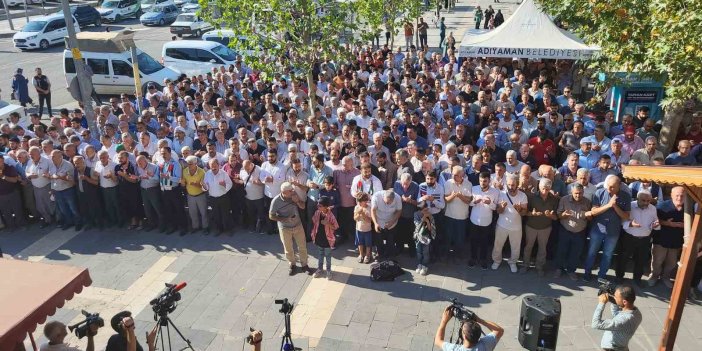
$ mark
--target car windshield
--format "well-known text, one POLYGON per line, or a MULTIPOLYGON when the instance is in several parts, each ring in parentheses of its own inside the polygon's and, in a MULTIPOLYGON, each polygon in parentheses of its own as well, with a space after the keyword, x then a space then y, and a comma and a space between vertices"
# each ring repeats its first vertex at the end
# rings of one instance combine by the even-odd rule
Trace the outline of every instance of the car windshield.
POLYGON ((196 21, 196 17, 193 15, 178 15, 176 19, 176 22, 194 22, 196 21))
MULTIPOLYGON (((145 74, 152 74, 159 71, 164 68, 162 65, 153 58, 147 54, 142 52, 137 55, 137 61, 139 66, 139 70, 145 74)), ((132 58, 129 58, 130 63, 132 58)))
POLYGON ((119 2, 117 1, 107 1, 102 4, 102 7, 107 8, 117 8, 119 4, 119 2))
POLYGON ((155 3, 157 1, 153 0, 142 0, 141 3, 143 5, 150 5, 155 3))
POLYGON ((226 47, 222 45, 218 45, 211 49, 211 51, 219 56, 223 59, 227 61, 233 61, 236 59, 237 55, 236 53, 227 47, 226 47))
POLYGON ((154 13, 159 13, 163 12, 163 7, 161 6, 154 6, 150 8, 149 8, 147 12, 154 13))
POLYGON ((30 21, 23 27, 21 31, 24 32, 38 32, 42 30, 45 26, 47 22, 45 21, 30 21))

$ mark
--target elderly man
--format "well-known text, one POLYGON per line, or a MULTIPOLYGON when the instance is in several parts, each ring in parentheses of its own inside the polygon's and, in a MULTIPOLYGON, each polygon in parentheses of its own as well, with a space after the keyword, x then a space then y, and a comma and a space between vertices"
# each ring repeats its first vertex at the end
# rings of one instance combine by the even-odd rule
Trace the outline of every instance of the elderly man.
POLYGON ((51 186, 56 202, 58 211, 60 212, 63 223, 62 229, 65 230, 75 225, 76 230, 82 229, 82 223, 76 202, 74 171, 74 166, 69 162, 63 159, 62 153, 58 150, 54 150, 51 155, 51 163, 48 172, 51 178, 51 186))
MULTIPOLYGON (((293 185, 295 191, 298 197, 306 202, 308 189, 307 183, 309 176, 303 169, 302 161, 296 157, 290 160, 290 164, 285 173, 286 180, 293 185)), ((311 224, 307 221, 307 217, 304 210, 300 210, 300 217, 308 239, 311 241, 311 238, 309 230, 311 230, 311 224)), ((293 155, 290 152, 289 155, 293 155)))
POLYGON ((519 179, 517 175, 511 173, 506 175, 506 189, 499 194, 499 198, 496 207, 496 212, 499 214, 495 229, 495 239, 492 254, 493 263, 491 267, 493 270, 497 270, 502 262, 502 253, 505 242, 509 238, 511 253, 508 263, 512 273, 517 273, 517 262, 521 246, 522 232, 522 217, 527 213, 528 205, 528 199, 526 194, 518 189, 519 179))
POLYGON ((592 219, 590 234, 590 242, 587 256, 584 267, 585 269, 584 280, 589 282, 592 278, 591 273, 597 253, 602 247, 603 253, 600 263, 598 278, 605 279, 615 249, 620 235, 620 231, 622 227, 622 222, 629 219, 631 207, 631 197, 629 193, 621 189, 621 182, 619 178, 615 176, 608 176, 605 180, 603 188, 597 190, 593 196, 592 201, 592 209, 585 214, 592 219))
POLYGON ((238 177, 243 180, 243 186, 245 194, 245 214, 249 221, 249 229, 253 232, 264 233, 264 224, 266 221, 264 199, 264 184, 263 182, 265 177, 259 166, 255 165, 253 161, 249 160, 244 160, 238 177))
POLYGON ((621 236, 621 250, 616 267, 616 275, 618 280, 622 280, 626 272, 626 267, 630 258, 633 258, 633 280, 637 285, 641 286, 641 280, 644 266, 647 262, 651 247, 651 242, 650 235, 652 230, 660 230, 660 225, 657 217, 656 208, 651 204, 652 198, 651 193, 645 190, 642 190, 637 193, 637 200, 631 203, 631 211, 629 219, 623 223, 624 232, 621 236))
POLYGON ((538 276, 543 276, 544 272, 543 267, 545 263, 547 254, 547 244, 551 231, 553 221, 559 219, 556 213, 559 199, 551 192, 552 186, 552 181, 546 177, 539 179, 538 192, 531 194, 528 199, 528 203, 527 220, 525 228, 526 236, 526 244, 523 255, 524 266, 521 268, 521 272, 525 273, 529 270, 532 259, 532 253, 534 244, 538 241, 538 247, 537 256, 535 264, 538 276))
POLYGON ((102 193, 103 205, 106 214, 107 226, 109 227, 113 226, 120 227, 122 224, 121 212, 118 206, 119 204, 117 187, 118 183, 118 177, 115 171, 116 163, 111 160, 108 150, 101 150, 98 154, 99 161, 96 164, 94 170, 99 176, 99 185, 102 193))
POLYGON ((415 229, 413 220, 414 214, 417 210, 419 190, 419 186, 408 173, 404 173, 399 180, 395 182, 393 189, 396 194, 400 196, 402 205, 402 212, 400 218, 398 219, 396 245, 398 250, 404 250, 404 244, 408 245, 410 257, 414 256, 414 247, 412 237, 415 229))
POLYGON ((179 187, 183 173, 179 162, 172 158, 172 152, 169 146, 165 146, 159 149, 162 159, 157 163, 159 175, 159 181, 163 206, 164 221, 163 219, 164 226, 160 231, 171 234, 180 228, 180 236, 187 234, 183 200, 182 194, 183 190, 179 187))
MULTIPOLYGON (((280 185, 285 181, 285 172, 287 168, 281 161, 278 156, 278 148, 268 149, 266 157, 267 161, 260 166, 262 178, 264 185, 264 206, 269 208, 271 200, 274 198, 280 193, 280 185)), ((270 234, 274 234, 273 222, 268 221, 268 222, 264 229, 270 234)))
POLYGON ((473 196, 469 206, 473 207, 470 215, 471 229, 471 258, 468 264, 469 268, 478 263, 484 271, 488 266, 487 258, 489 249, 493 215, 497 205, 500 194, 499 190, 490 186, 490 172, 480 172, 478 184, 472 187, 471 192, 473 196))
POLYGON ((570 195, 561 198, 558 205, 557 214, 561 224, 558 235, 558 246, 555 263, 556 267, 554 278, 558 278, 565 272, 571 280, 577 280, 576 270, 582 250, 585 244, 586 234, 586 229, 588 220, 584 214, 591 209, 591 199, 585 196, 585 188, 581 183, 577 182, 571 185, 570 190, 570 195))
MULTIPOLYGON (((17 183, 21 179, 15 167, 10 165, 6 164, 4 157, 0 157, 0 216, 7 227, 11 228, 24 226, 26 221, 20 194, 17 183)), ((61 177, 71 177, 72 173, 62 173, 61 177)))
POLYGON ((684 212, 683 208, 684 204, 685 191, 683 187, 678 186, 671 189, 671 199, 660 204, 657 212, 660 226, 665 228, 653 232, 653 240, 651 266, 651 273, 647 282, 649 286, 654 286, 660 279, 669 288, 673 287, 671 280, 684 240, 684 212))
POLYGON ((141 198, 148 224, 143 227, 147 232, 164 226, 163 219, 163 213, 161 207, 161 201, 159 187, 159 176, 158 167, 154 164, 149 162, 147 157, 143 155, 136 156, 136 172, 137 176, 140 180, 140 190, 141 198))
POLYGON ((272 199, 269 211, 269 216, 270 220, 277 222, 280 238, 283 245, 287 261, 289 262, 289 275, 294 275, 297 271, 296 258, 293 246, 293 241, 297 246, 302 272, 312 274, 312 270, 310 270, 307 263, 308 259, 307 249, 304 230, 301 223, 298 209, 305 209, 305 200, 298 197, 294 190, 293 185, 288 182, 283 182, 280 187, 280 192, 272 199))
MULTIPOLYGON (((341 230, 339 230, 339 236, 336 243, 337 246, 344 241, 354 237, 354 227, 353 212, 356 202, 352 192, 353 187, 358 185, 353 183, 355 177, 360 174, 359 170, 355 168, 353 158, 346 156, 342 159, 343 170, 336 170, 333 172, 334 186, 340 193, 340 206, 338 209, 338 220, 341 230)), ((377 192, 383 188, 376 188, 377 192)), ((370 169, 367 171, 370 173, 370 169)))
POLYGON ((632 160, 636 160, 642 165, 651 165, 654 158, 663 158, 663 153, 655 148, 658 146, 656 136, 648 136, 645 141, 645 147, 641 149, 635 151, 631 157, 632 160))
POLYGON ((27 179, 29 179, 33 188, 33 195, 37 211, 42 218, 40 228, 44 228, 50 224, 53 219, 54 205, 50 199, 50 192, 51 190, 49 172, 50 164, 49 160, 41 156, 41 151, 39 147, 33 146, 29 149, 30 160, 29 160, 25 171, 27 179))
POLYGON ((184 187, 187 201, 188 212, 191 224, 191 234, 202 229, 206 235, 209 234, 209 223, 207 209, 207 198, 202 185, 205 177, 205 170, 199 167, 197 157, 191 155, 185 158, 187 166, 183 171, 180 185, 184 187))
POLYGON ((375 231, 379 236, 377 244, 379 257, 388 258, 394 256, 395 252, 394 248, 395 244, 394 240, 397 229, 397 224, 402 212, 402 201, 399 195, 391 189, 379 191, 372 195, 371 202, 371 217, 375 231))
POLYGON ((210 214, 210 225, 217 231, 217 235, 221 235, 222 233, 231 229, 230 200, 227 195, 233 184, 231 178, 221 168, 219 162, 215 159, 209 160, 209 169, 205 174, 202 184, 202 189, 207 192, 207 200, 208 204, 211 209, 210 214))
POLYGON ((506 170, 507 173, 516 174, 518 174, 521 168, 524 164, 524 163, 518 160, 518 154, 516 151, 512 150, 508 150, 506 153, 506 160, 505 164, 506 170))
POLYGON ((678 144, 678 152, 672 153, 666 157, 665 162, 666 165, 686 165, 688 166, 696 164, 696 158, 691 153, 692 143, 688 140, 680 140, 678 144))
POLYGON ((454 166, 451 170, 452 178, 444 183, 444 190, 446 206, 445 215, 445 229, 446 237, 444 242, 444 256, 448 258, 449 251, 452 247, 454 250, 453 260, 457 261, 463 253, 462 252, 466 234, 466 222, 469 212, 469 205, 472 199, 472 185, 469 181, 465 180, 465 172, 461 166, 454 166))
MULTIPOLYGON (((68 333, 64 324, 58 321, 52 321, 45 324, 43 332, 48 341, 48 343, 41 346, 39 351, 80 351, 80 349, 69 346, 63 342, 68 333)), ((87 345, 85 351, 95 351, 94 342, 94 336, 97 334, 98 328, 97 324, 90 324, 87 336, 87 345)))

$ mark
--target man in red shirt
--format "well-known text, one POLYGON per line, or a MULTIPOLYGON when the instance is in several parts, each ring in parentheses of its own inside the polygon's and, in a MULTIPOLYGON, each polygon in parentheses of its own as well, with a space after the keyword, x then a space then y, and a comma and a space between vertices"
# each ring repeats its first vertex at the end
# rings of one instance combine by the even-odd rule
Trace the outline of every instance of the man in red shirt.
POLYGON ((543 139, 539 136, 535 136, 528 140, 528 144, 531 150, 531 152, 536 161, 539 166, 545 164, 550 164, 552 159, 554 159, 556 155, 556 145, 552 140, 548 139, 543 139))

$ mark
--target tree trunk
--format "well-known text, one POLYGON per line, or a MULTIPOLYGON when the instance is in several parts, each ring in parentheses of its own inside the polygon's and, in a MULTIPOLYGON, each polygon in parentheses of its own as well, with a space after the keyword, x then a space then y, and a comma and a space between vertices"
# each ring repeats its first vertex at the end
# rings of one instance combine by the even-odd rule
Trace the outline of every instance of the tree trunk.
POLYGON ((311 115, 313 116, 315 115, 315 111, 317 107, 317 97, 316 92, 317 88, 314 80, 312 67, 307 71, 306 75, 308 87, 308 93, 309 101, 308 105, 310 110, 311 115))
POLYGON ((685 112, 684 104, 679 103, 677 104, 671 104, 664 108, 664 115, 662 121, 662 126, 659 139, 659 150, 666 154, 670 152, 675 147, 674 143, 679 132, 685 112))

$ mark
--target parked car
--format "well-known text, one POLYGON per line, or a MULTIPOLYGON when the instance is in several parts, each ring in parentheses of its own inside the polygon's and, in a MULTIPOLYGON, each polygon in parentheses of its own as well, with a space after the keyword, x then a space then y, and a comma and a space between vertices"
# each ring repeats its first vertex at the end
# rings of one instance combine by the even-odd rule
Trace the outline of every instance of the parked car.
POLYGON ((181 40, 166 42, 162 49, 162 61, 165 66, 189 75, 196 74, 203 74, 209 72, 214 68, 235 64, 239 55, 235 52, 227 47, 219 43, 211 41, 193 40, 181 40))
POLYGON ((183 7, 184 6, 188 4, 198 4, 198 0, 175 0, 174 3, 175 3, 177 7, 182 9, 183 7))
POLYGON ((145 12, 152 7, 156 5, 167 3, 172 3, 172 1, 170 0, 141 0, 141 8, 143 12, 145 12))
MULTIPOLYGON (((95 8, 91 6, 86 4, 87 5, 70 5, 70 10, 73 16, 77 21, 81 28, 92 25, 100 28, 102 20, 99 12, 95 8)), ((56 13, 62 15, 63 15, 63 10, 56 13)))
MULTIPOLYGON (((64 38, 67 34, 66 25, 63 14, 51 14, 53 15, 39 17, 32 19, 18 32, 14 34, 13 39, 14 46, 22 50, 35 49, 46 49, 53 45, 64 43, 64 38)), ((76 32, 81 32, 77 21, 74 17, 74 25, 76 32)))
POLYGON ((240 42, 242 42, 246 49, 237 52, 244 56, 250 56, 255 55, 257 49, 262 50, 262 43, 260 42, 256 44, 257 41, 250 41, 244 36, 235 34, 235 32, 231 29, 222 28, 213 30, 207 32, 202 35, 202 39, 208 41, 212 41, 217 42, 223 45, 228 47, 230 42, 231 38, 237 37, 240 42))
POLYGON ((174 22, 180 12, 178 8, 172 3, 162 5, 157 5, 150 8, 140 17, 141 24, 146 25, 154 25, 163 26, 174 22))
MULTIPOLYGON (((120 31, 119 32, 101 33, 84 32, 77 36, 78 42, 81 48, 82 57, 93 72, 92 79, 93 86, 98 94, 114 95, 125 94, 133 94, 135 89, 135 82, 130 50, 122 50, 133 45, 133 31, 120 31)), ((137 47, 137 57, 142 93, 148 85, 155 85, 160 90, 165 79, 175 80, 179 77, 180 73, 164 66, 137 47)), ((64 50, 63 57, 64 63, 63 67, 67 85, 70 85, 76 74, 76 70, 70 50, 64 50)))
MULTIPOLYGON (((1 0, 6 2, 8 7, 23 6, 25 2, 25 0, 1 0)), ((26 1, 28 5, 35 4, 41 4, 41 0, 26 0, 26 1)))
POLYGON ((190 12, 195 13, 201 9, 199 2, 194 2, 196 3, 190 3, 186 4, 182 7, 182 11, 185 12, 190 12))
POLYGON ((205 21, 194 13, 183 13, 178 15, 175 21, 171 24, 170 28, 170 32, 177 35, 178 37, 182 37, 184 35, 190 35, 194 37, 199 37, 205 32, 214 28, 210 23, 205 21))
POLYGON ((111 22, 119 22, 126 18, 132 17, 139 19, 142 14, 141 4, 139 0, 107 0, 97 9, 104 21, 111 22))

